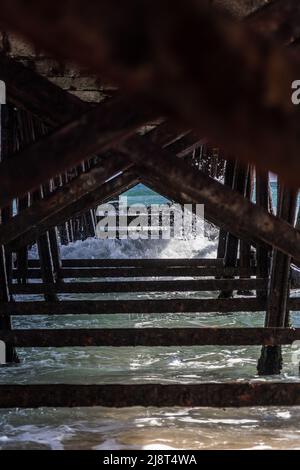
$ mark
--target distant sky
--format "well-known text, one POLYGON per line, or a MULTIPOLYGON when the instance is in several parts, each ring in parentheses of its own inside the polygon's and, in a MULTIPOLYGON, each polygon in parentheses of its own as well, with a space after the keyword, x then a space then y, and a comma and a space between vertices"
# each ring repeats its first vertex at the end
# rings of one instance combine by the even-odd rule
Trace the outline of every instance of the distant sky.
POLYGON ((270 172, 270 179, 273 183, 275 181, 276 183, 277 179, 277 175, 273 173, 270 172))

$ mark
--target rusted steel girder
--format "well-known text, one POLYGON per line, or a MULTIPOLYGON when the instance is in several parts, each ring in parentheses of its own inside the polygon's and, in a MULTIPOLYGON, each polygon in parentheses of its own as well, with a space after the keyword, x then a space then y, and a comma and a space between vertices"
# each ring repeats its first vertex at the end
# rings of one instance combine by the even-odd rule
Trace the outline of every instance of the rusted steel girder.
MULTIPOLYGON (((143 314, 172 313, 184 313, 188 312, 192 313, 221 312, 225 313, 230 312, 254 312, 266 310, 266 303, 255 298, 249 299, 238 298, 236 299, 181 299, 161 300, 145 299, 144 301, 138 300, 124 300, 116 301, 112 300, 96 301, 62 301, 58 303, 38 302, 28 302, 4 303, 0 305, 2 314, 25 315, 47 315, 51 314, 55 315, 78 314, 103 315, 110 314, 132 314, 130 313, 143 314)), ((296 304, 295 310, 299 307, 300 299, 292 299, 296 304)))
POLYGON ((86 282, 56 283, 54 286, 50 284, 46 285, 39 283, 34 283, 23 285, 13 284, 10 289, 12 294, 41 294, 46 291, 53 291, 59 293, 77 293, 128 292, 197 292, 223 290, 263 290, 267 289, 268 279, 202 279, 201 280, 159 281, 136 281, 106 282, 86 282))
MULTIPOLYGON (((109 268, 115 267, 119 268, 130 267, 156 268, 179 267, 189 267, 194 266, 198 267, 211 266, 222 266, 222 259, 208 258, 182 258, 174 259, 176 258, 140 259, 127 259, 123 258, 117 259, 103 259, 62 259, 62 266, 70 268, 72 267, 79 268, 87 267, 92 268, 102 267, 109 268)), ((40 267, 40 263, 38 259, 30 259, 27 265, 31 268, 35 268, 40 267)))
MULTIPOLYGON (((249 277, 256 275, 256 268, 224 268, 211 266, 211 267, 183 267, 161 268, 158 272, 157 268, 128 268, 120 270, 108 268, 91 268, 87 269, 75 268, 62 268, 61 273, 62 278, 102 278, 106 277, 115 278, 124 277, 122 278, 155 277, 159 278, 174 276, 184 277, 225 276, 231 277, 244 275, 249 277)), ((41 271, 38 269, 28 269, 28 279, 41 279, 41 271)), ((17 271, 13 272, 14 277, 17 277, 17 271)))
POLYGON ((65 207, 60 211, 51 212, 43 219, 39 219, 37 224, 34 226, 28 226, 27 222, 25 222, 23 234, 18 236, 13 241, 8 244, 10 250, 15 251, 26 244, 33 243, 39 235, 45 232, 49 227, 53 227, 59 225, 70 217, 79 216, 85 213, 88 208, 93 208, 116 197, 120 194, 127 191, 138 184, 141 181, 137 174, 129 169, 120 175, 108 181, 92 191, 85 194, 79 198, 79 193, 77 193, 78 199, 65 207))
MULTIPOLYGON (((5 224, 0 227, 0 243, 7 244, 18 238, 23 236, 29 231, 33 231, 38 234, 38 225, 43 225, 47 231, 51 226, 47 220, 57 214, 59 215, 59 222, 63 222, 68 219, 68 214, 61 214, 64 210, 88 194, 94 192, 110 178, 127 169, 133 165, 122 157, 117 158, 109 159, 84 173, 73 180, 47 197, 36 202, 14 217, 9 223, 5 224)), ((88 209, 87 206, 82 209, 88 209)))
POLYGON ((166 149, 162 149, 158 155, 156 146, 141 137, 135 136, 134 138, 130 138, 117 147, 126 154, 138 167, 144 168, 145 173, 149 172, 153 181, 164 181, 164 185, 170 188, 171 192, 177 194, 181 201, 188 203, 202 203, 211 217, 230 232, 242 239, 256 238, 274 247, 300 261, 300 233, 289 224, 270 214, 246 199, 241 195, 211 178, 202 172, 189 167, 186 163, 172 156, 166 149))
POLYGON ((148 328, 114 329, 56 329, 18 330, 8 331, 0 330, 0 339, 17 347, 82 347, 86 346, 93 347, 130 347, 145 346, 156 347, 163 346, 167 347, 176 346, 202 346, 213 345, 217 346, 230 345, 234 346, 255 345, 271 346, 292 344, 295 340, 300 340, 300 329, 284 328, 169 328, 148 328))
POLYGON ((0 400, 1 408, 28 408, 51 407, 89 407, 98 406, 118 408, 137 406, 148 407, 241 407, 266 406, 300 406, 300 383, 248 382, 244 383, 229 382, 225 383, 173 384, 115 384, 93 385, 72 384, 34 385, 0 385, 0 400))
POLYGON ((36 188, 50 178, 79 163, 85 158, 98 151, 104 151, 120 140, 132 134, 140 127, 154 117, 155 113, 148 108, 138 112, 139 107, 131 99, 119 97, 108 101, 98 106, 76 120, 30 146, 0 165, 0 207, 4 207, 14 198, 36 188))

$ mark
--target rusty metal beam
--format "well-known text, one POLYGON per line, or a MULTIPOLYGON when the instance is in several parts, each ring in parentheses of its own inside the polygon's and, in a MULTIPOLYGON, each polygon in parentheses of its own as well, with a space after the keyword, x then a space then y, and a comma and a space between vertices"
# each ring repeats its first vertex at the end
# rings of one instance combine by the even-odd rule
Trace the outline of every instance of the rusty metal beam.
POLYGON ((174 384, 115 384, 93 385, 71 384, 31 385, 0 385, 0 400, 1 408, 77 407, 89 407, 98 406, 118 408, 138 406, 147 407, 222 407, 285 406, 300 406, 300 383, 252 382, 241 383, 233 382, 224 383, 174 384))
POLYGON ((47 197, 36 202, 31 206, 25 209, 6 224, 3 224, 0 228, 0 237, 1 243, 5 245, 21 238, 22 246, 36 240, 38 235, 44 233, 52 227, 67 220, 70 215, 74 216, 79 210, 86 210, 97 205, 97 199, 93 197, 93 193, 99 192, 99 187, 104 184, 110 178, 132 166, 129 162, 124 162, 124 158, 114 158, 104 162, 79 176, 47 197), (90 200, 90 207, 86 203, 90 200))
MULTIPOLYGON (((228 276, 230 277, 243 275, 249 277, 256 274, 256 268, 225 268, 210 266, 212 267, 199 266, 201 267, 182 267, 165 268, 161 268, 158 272, 157 268, 130 268, 122 269, 122 271, 109 268, 91 268, 87 269, 75 268, 62 268, 61 273, 61 277, 66 279, 69 278, 116 278, 121 277, 125 278, 136 277, 171 277, 169 276, 190 277, 219 276, 228 276)), ((41 273, 39 269, 28 269, 28 279, 41 279, 41 273)), ((17 271, 13 271, 14 278, 17 278, 17 271)))
POLYGON ((97 151, 104 151, 120 140, 134 133, 137 129, 152 119, 155 114, 149 106, 138 105, 130 99, 118 97, 101 104, 76 120, 30 146, 0 165, 0 207, 4 207, 14 198, 34 189, 52 177, 77 164, 97 151))
POLYGON ((241 239, 258 239, 274 247, 300 261, 300 233, 289 224, 252 203, 236 192, 199 171, 192 168, 185 162, 177 159, 164 148, 158 154, 156 146, 144 138, 135 136, 120 144, 119 149, 126 154, 141 170, 143 175, 149 173, 152 181, 157 181, 161 186, 162 182, 172 192, 180 197, 181 202, 203 204, 211 219, 215 220, 220 225, 241 239))
POLYGON ((163 346, 167 347, 176 346, 202 346, 213 345, 217 346, 230 345, 234 346, 255 345, 263 345, 268 346, 292 344, 295 340, 300 340, 300 329, 284 328, 169 328, 148 328, 114 329, 58 329, 16 330, 10 331, 0 330, 0 340, 18 347, 82 347, 86 346, 93 347, 132 347, 145 346, 156 347, 163 346))
POLYGON ((142 292, 189 292, 193 291, 200 292, 207 291, 230 290, 266 290, 268 282, 267 279, 236 279, 228 280, 202 279, 189 281, 185 280, 175 281, 134 281, 130 282, 126 281, 116 282, 85 282, 59 283, 46 285, 39 283, 33 283, 24 285, 12 284, 10 290, 12 294, 24 295, 41 294, 44 292, 69 293, 83 293, 142 292))
POLYGON ((93 191, 88 193, 73 203, 69 205, 59 212, 52 213, 42 220, 35 226, 27 226, 26 232, 19 236, 12 242, 8 244, 9 249, 14 252, 21 248, 25 244, 34 243, 38 236, 46 231, 49 227, 53 227, 58 225, 69 218, 79 216, 85 213, 88 208, 93 208, 100 204, 107 202, 132 188, 140 182, 140 179, 135 172, 128 170, 97 188, 93 191))
MULTIPOLYGON (((58 303, 39 302, 14 302, 0 304, 0 310, 3 314, 22 315, 47 315, 51 314, 55 315, 82 314, 98 315, 109 314, 129 314, 134 313, 138 314, 175 313, 187 312, 196 313, 200 313, 217 312, 221 313, 234 312, 251 312, 264 311, 266 308, 266 303, 255 298, 250 299, 238 298, 234 299, 176 299, 160 300, 146 299, 145 301, 137 300, 111 300, 91 301, 87 300, 73 301, 62 301, 58 303)), ((295 310, 299 307, 300 299, 293 299, 296 304, 295 310)))
POLYGON ((77 97, 67 92, 39 74, 1 52, 0 55, 0 80, 4 81, 6 85, 8 98, 15 106, 25 109, 36 116, 51 127, 61 126, 73 119, 78 118, 83 114, 89 110, 89 104, 82 101, 77 97))
MULTIPOLYGON (((169 258, 161 259, 127 259, 121 258, 119 259, 62 259, 62 266, 69 268, 76 267, 74 268, 100 267, 110 268, 115 267, 119 268, 126 267, 136 267, 153 268, 180 267, 197 266, 201 267, 208 266, 222 266, 222 259, 208 258, 183 258, 173 259, 169 258)), ((40 267, 40 263, 38 259, 32 259, 28 261, 28 266, 31 268, 35 268, 40 267)))

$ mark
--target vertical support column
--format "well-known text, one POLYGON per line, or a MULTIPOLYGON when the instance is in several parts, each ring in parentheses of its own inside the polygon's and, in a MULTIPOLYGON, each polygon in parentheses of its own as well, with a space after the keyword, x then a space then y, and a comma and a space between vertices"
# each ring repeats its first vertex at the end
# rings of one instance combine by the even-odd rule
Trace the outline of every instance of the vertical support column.
MULTIPOLYGON (((251 261, 251 244, 250 244, 243 240, 240 240, 240 268, 250 268, 252 264, 251 261)), ((247 180, 245 196, 250 202, 252 199, 254 188, 254 174, 253 167, 249 165, 247 175, 247 180)), ((252 291, 241 290, 237 292, 240 295, 249 296, 253 295, 252 291)), ((240 278, 243 279, 249 277, 246 275, 241 275, 240 278)))
MULTIPOLYGON (((227 234, 225 257, 224 255, 224 267, 227 268, 232 267, 236 267, 237 265, 239 239, 230 233, 227 234)), ((236 161, 235 165, 234 176, 233 189, 241 194, 245 196, 246 189, 247 185, 247 179, 248 169, 242 162, 236 161)), ((222 291, 219 296, 219 298, 229 298, 233 296, 233 291, 222 291)))
MULTIPOLYGON (((256 204, 261 207, 268 211, 270 206, 269 195, 270 190, 269 181, 269 176, 268 172, 256 171, 256 204)), ((257 278, 268 278, 270 270, 270 250, 266 247, 257 245, 256 250, 257 272, 257 278)), ((256 293, 258 298, 267 299, 267 291, 261 291, 256 293)))
MULTIPOLYGON (((229 159, 226 163, 225 173, 224 178, 224 185, 232 188, 233 187, 235 163, 233 159, 229 159)), ((219 236, 219 241, 218 245, 217 258, 223 259, 225 257, 226 247, 226 243, 228 232, 222 229, 220 229, 219 236)))
MULTIPOLYGON (((49 241, 50 253, 52 259, 53 271, 53 276, 56 281, 61 278, 61 270, 62 266, 59 247, 58 238, 57 227, 51 227, 48 232, 49 241)), ((44 185, 42 189, 42 197, 46 197, 50 196, 50 195, 53 190, 53 181, 44 185)))
MULTIPOLYGON (((6 260, 4 247, 0 245, 0 302, 6 303, 10 301, 10 296, 9 292, 7 275, 6 266, 6 260)), ((20 363, 15 349, 12 345, 6 344, 6 361, 9 365, 9 363, 20 363)), ((0 329, 11 330, 11 319, 9 315, 3 315, 0 309, 0 329)))
POLYGON ((61 272, 62 264, 60 254, 60 250, 58 241, 57 228, 55 227, 51 229, 50 229, 48 233, 49 235, 49 239, 50 247, 52 258, 53 266, 56 279, 56 281, 61 278, 61 272))
MULTIPOLYGON (((41 272, 41 276, 44 284, 50 286, 54 286, 57 280, 55 272, 54 267, 50 245, 49 232, 48 232, 38 237, 37 244, 40 262, 41 272)), ((46 302, 53 302, 58 301, 57 295, 53 292, 45 292, 44 295, 46 302)), ((43 188, 40 188, 40 190, 35 192, 33 196, 33 200, 40 200, 43 196, 43 188)))
MULTIPOLYGON (((5 105, 0 105, 0 109, 1 117, 0 115, 1 135, 1 143, 0 148, 1 156, 0 161, 4 161, 10 158, 10 157, 14 152, 14 140, 15 136, 14 119, 14 110, 13 105, 7 104, 5 105)), ((9 284, 12 280, 13 261, 12 254, 5 246, 6 268, 6 272, 8 279, 9 284)), ((1 219, 2 223, 8 222, 13 215, 13 200, 9 205, 1 210, 1 219)))
MULTIPOLYGON (((31 117, 27 111, 18 109, 16 112, 17 140, 15 144, 16 152, 21 150, 32 142, 31 117)), ((25 246, 16 252, 17 267, 17 271, 18 283, 26 284, 28 279, 28 248, 29 247, 25 246)), ((24 210, 29 207, 30 201, 30 195, 26 194, 23 198, 17 200, 17 212, 20 213, 24 210)))
MULTIPOLYGON (((17 266, 17 273, 18 283, 22 284, 26 284, 27 283, 28 273, 28 248, 29 247, 25 246, 18 250, 16 254, 17 266)), ((17 208, 18 212, 19 213, 20 213, 29 206, 29 199, 28 195, 20 200, 18 200, 17 208)))
MULTIPOLYGON (((12 136, 13 130, 11 126, 12 124, 11 113, 13 113, 13 108, 9 105, 0 105, 0 160, 2 161, 9 157, 10 151, 12 148, 12 136)), ((4 247, 0 245, 0 302, 5 303, 10 301, 10 296, 8 284, 11 279, 7 275, 12 276, 12 253, 7 253, 4 247), (9 272, 8 274, 7 267, 9 265, 9 272)), ((12 345, 6 344, 6 363, 18 363, 19 361, 15 348, 12 345)), ((11 320, 10 315, 3 315, 0 309, 0 329, 11 330, 11 320)), ((12 216, 13 207, 12 202, 9 207, 2 210, 1 213, 1 224, 12 216)))
MULTIPOLYGON (((95 220, 92 208, 91 210, 87 211, 81 218, 81 222, 83 226, 82 229, 82 239, 86 239, 90 237, 95 237, 96 229, 95 220)), ((77 171, 78 175, 89 170, 91 167, 91 163, 88 161, 83 161, 81 167, 77 169, 77 171)))
MULTIPOLYGON (((58 232, 61 245, 68 245, 70 241, 69 239, 69 235, 68 231, 67 222, 64 222, 64 223, 58 226, 58 232)), ((54 179, 55 185, 55 189, 57 189, 63 186, 63 180, 62 175, 60 175, 54 179)))
MULTIPOLYGON (((290 271, 291 257, 284 254, 278 250, 274 250, 273 255, 268 293, 267 311, 265 323, 265 327, 283 327, 288 326, 289 320, 289 313, 287 309, 287 305, 289 297, 290 283, 290 271)), ((281 373, 282 365, 282 355, 281 346, 263 346, 261 356, 258 363, 258 371, 259 375, 275 375, 281 373)), ((277 213, 279 217, 293 225, 295 221, 298 191, 286 189, 284 186, 280 185, 278 197, 278 206, 277 213)))

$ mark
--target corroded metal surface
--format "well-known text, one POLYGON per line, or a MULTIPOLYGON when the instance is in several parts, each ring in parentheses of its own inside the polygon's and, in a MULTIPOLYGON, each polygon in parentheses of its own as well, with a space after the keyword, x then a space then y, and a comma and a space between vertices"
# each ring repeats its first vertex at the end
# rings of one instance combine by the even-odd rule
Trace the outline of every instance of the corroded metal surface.
POLYGON ((251 345, 259 345, 270 346, 291 344, 295 341, 300 339, 300 329, 290 328, 212 328, 157 328, 113 329, 76 329, 52 330, 51 329, 0 331, 0 339, 17 347, 52 347, 109 346, 119 347, 156 346, 202 346, 213 345, 217 346, 226 345, 238 346, 251 345))
POLYGON ((214 383, 166 385, 156 384, 135 384, 121 385, 117 384, 105 385, 83 385, 79 384, 69 385, 65 384, 47 385, 0 385, 0 408, 75 407, 100 406, 118 408, 135 406, 150 407, 171 407, 175 406, 186 407, 238 407, 261 406, 300 406, 300 383, 281 383, 251 382, 249 383, 214 383))

